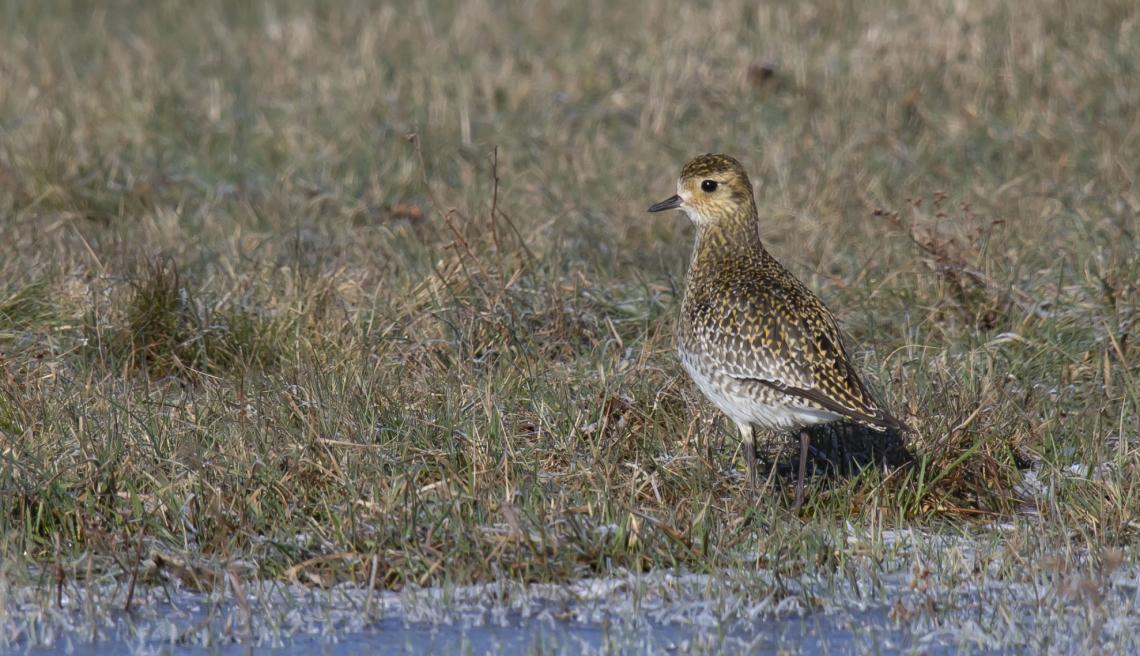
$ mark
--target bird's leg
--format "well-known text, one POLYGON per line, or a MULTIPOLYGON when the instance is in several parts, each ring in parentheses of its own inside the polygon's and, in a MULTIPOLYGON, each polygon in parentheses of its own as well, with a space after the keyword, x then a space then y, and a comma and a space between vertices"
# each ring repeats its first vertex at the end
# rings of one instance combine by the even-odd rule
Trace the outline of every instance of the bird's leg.
POLYGON ((749 485, 753 492, 756 492, 757 470, 757 462, 754 427, 750 424, 742 423, 737 425, 741 433, 742 441, 742 445, 745 452, 746 460, 748 467, 749 485))
POLYGON ((806 475, 806 463, 809 446, 810 436, 806 430, 801 429, 800 434, 800 454, 798 475, 796 485, 796 497, 793 509, 793 512, 798 511, 802 505, 804 497, 804 482, 806 475))
POLYGON ((829 461, 833 461, 834 470, 838 476, 845 476, 849 475, 849 464, 847 460, 846 450, 843 446, 843 440, 839 439, 835 427, 830 427, 829 433, 831 440, 831 445, 829 461))

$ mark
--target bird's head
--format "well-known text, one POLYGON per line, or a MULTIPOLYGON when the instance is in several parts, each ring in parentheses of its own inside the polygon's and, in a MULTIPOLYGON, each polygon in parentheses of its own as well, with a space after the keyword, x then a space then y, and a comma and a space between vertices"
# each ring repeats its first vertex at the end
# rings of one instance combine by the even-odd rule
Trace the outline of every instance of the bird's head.
POLYGON ((754 214, 755 209, 752 186, 742 165, 734 158, 721 154, 704 154, 693 159, 684 166, 677 184, 677 194, 650 207, 648 212, 657 212, 673 209, 681 209, 699 227, 710 227, 723 220, 731 220, 754 214))

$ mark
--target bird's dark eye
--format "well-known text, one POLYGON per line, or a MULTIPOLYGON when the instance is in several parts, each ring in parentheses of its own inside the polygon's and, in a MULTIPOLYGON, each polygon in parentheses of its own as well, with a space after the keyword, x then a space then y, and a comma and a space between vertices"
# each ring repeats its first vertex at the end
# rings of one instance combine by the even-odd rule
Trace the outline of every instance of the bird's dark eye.
POLYGON ((715 180, 707 179, 702 181, 701 185, 701 189, 705 192, 709 193, 713 192, 718 188, 718 184, 715 180))

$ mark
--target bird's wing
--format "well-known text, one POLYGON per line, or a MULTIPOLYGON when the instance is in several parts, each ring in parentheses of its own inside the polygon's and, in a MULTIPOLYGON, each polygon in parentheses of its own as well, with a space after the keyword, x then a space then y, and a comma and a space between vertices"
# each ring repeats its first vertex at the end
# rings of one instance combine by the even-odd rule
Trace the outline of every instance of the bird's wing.
POLYGON ((812 367, 815 382, 814 386, 797 386, 777 379, 751 378, 747 379, 788 394, 806 399, 831 412, 875 427, 897 430, 906 430, 906 426, 884 410, 867 390, 859 377, 845 360, 828 358, 812 367))
POLYGON ((903 424, 884 410, 868 389, 850 363, 850 359, 843 346, 839 330, 833 317, 813 295, 810 300, 816 307, 816 311, 805 314, 798 323, 800 337, 797 341, 802 359, 809 364, 813 385, 806 388, 788 389, 789 393, 795 394, 816 402, 829 410, 878 427, 899 430, 904 428, 903 424))
POLYGON ((906 430, 905 425, 885 411, 868 390, 849 362, 835 321, 819 300, 806 289, 786 286, 739 299, 729 311, 753 318, 749 321, 725 321, 708 342, 707 356, 719 362, 724 373, 741 380, 750 380, 790 395, 799 397, 835 414, 880 428, 906 430))

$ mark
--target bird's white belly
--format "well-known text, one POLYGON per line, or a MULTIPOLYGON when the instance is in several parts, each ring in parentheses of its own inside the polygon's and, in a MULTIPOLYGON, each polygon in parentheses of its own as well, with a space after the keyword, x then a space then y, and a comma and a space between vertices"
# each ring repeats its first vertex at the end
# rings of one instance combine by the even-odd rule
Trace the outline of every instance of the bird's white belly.
POLYGON ((779 399, 765 400, 748 395, 732 393, 731 385, 719 384, 695 365, 683 352, 681 359, 686 370, 703 394, 736 424, 753 424, 767 430, 787 431, 839 419, 839 415, 823 410, 806 407, 801 407, 788 403, 781 403, 779 399))

